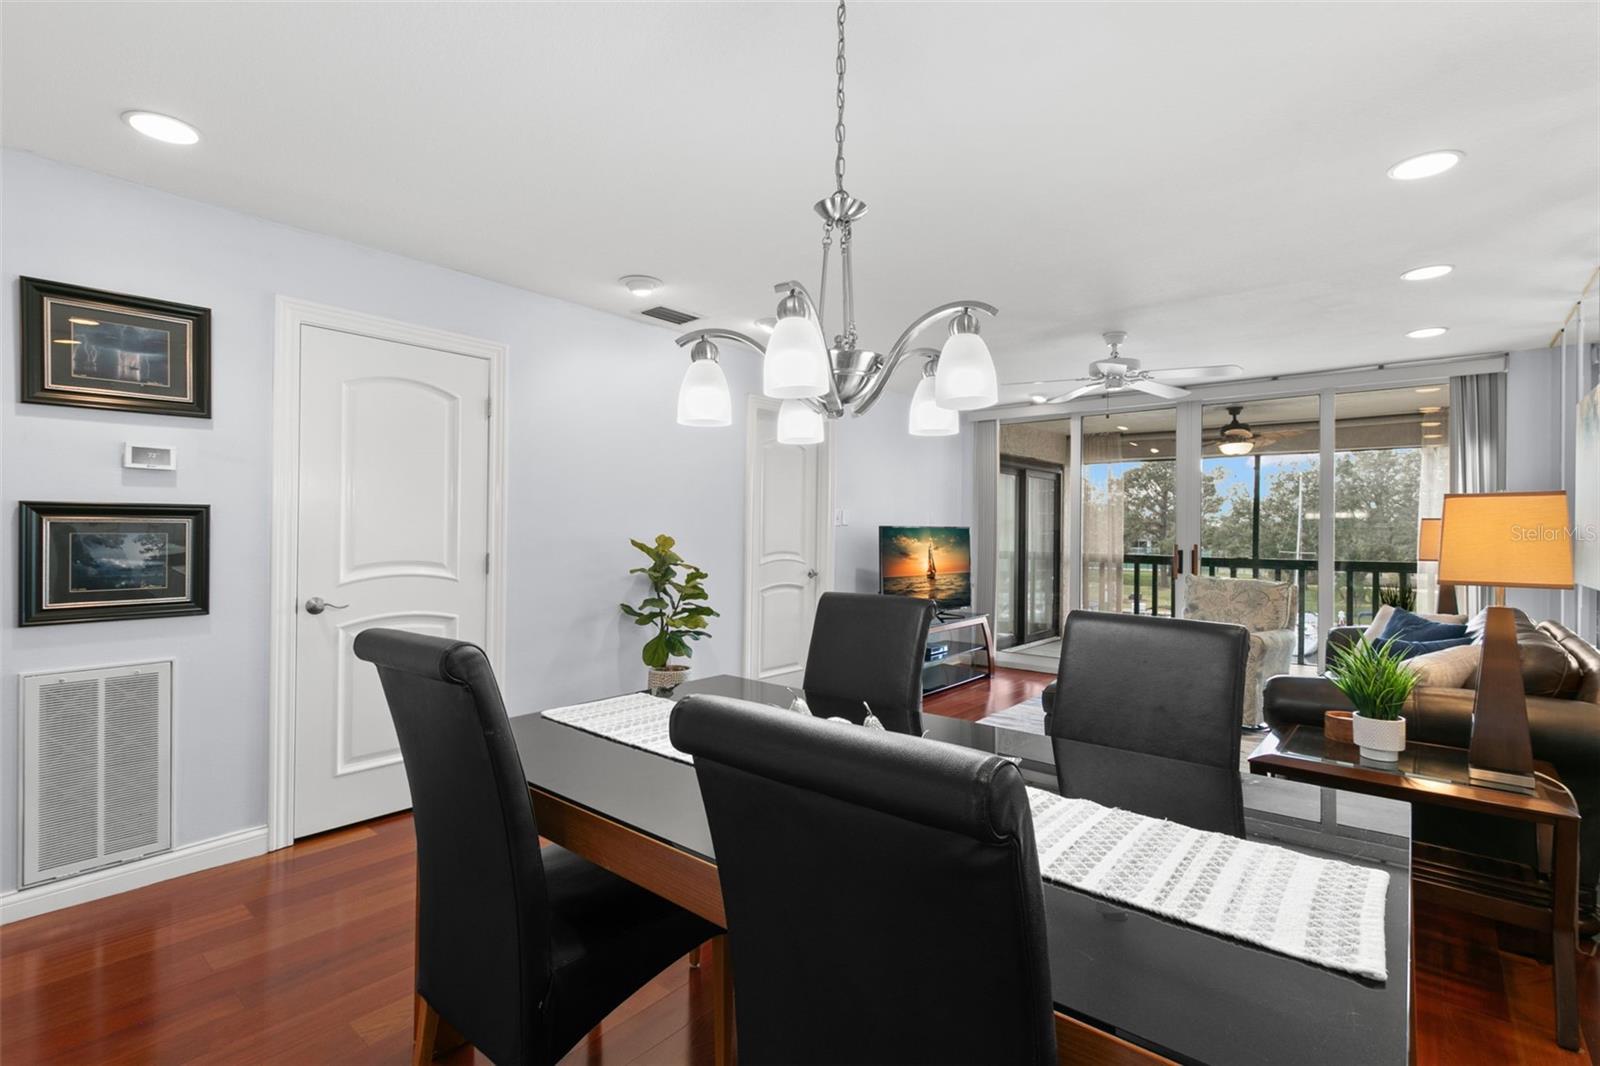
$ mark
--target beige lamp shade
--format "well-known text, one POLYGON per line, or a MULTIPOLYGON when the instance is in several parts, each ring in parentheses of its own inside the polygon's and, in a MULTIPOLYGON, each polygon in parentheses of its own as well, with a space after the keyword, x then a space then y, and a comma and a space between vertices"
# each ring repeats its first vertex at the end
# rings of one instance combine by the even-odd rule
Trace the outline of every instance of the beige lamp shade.
POLYGON ((1439 548, 1439 581, 1446 584, 1533 588, 1570 588, 1573 584, 1572 544, 1566 492, 1558 491, 1473 494, 1448 494, 1444 497, 1439 548))
POLYGON ((1417 561, 1437 562, 1439 558, 1442 518, 1423 518, 1420 520, 1417 551, 1417 561))

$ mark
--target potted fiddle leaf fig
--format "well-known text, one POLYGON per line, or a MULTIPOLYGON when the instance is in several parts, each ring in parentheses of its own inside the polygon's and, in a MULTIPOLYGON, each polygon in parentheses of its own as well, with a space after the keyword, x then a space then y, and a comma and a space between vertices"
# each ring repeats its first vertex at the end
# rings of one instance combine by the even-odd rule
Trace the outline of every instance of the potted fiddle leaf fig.
POLYGON ((1380 645, 1363 638, 1335 651, 1330 658, 1328 677, 1357 708, 1352 720, 1353 738, 1363 758, 1394 764, 1405 747, 1405 719, 1400 713, 1416 685, 1417 675, 1406 665, 1401 651, 1389 640, 1380 645))
POLYGON ((708 638, 708 620, 720 614, 707 604, 708 596, 704 583, 709 574, 685 560, 675 552, 675 539, 662 533, 652 544, 630 539, 632 545, 647 556, 648 564, 631 569, 628 573, 644 575, 649 583, 649 594, 636 606, 620 603, 621 611, 641 627, 654 627, 654 632, 642 648, 642 660, 648 668, 648 688, 654 695, 669 692, 687 677, 689 665, 670 663, 671 658, 692 658, 692 643, 708 638))

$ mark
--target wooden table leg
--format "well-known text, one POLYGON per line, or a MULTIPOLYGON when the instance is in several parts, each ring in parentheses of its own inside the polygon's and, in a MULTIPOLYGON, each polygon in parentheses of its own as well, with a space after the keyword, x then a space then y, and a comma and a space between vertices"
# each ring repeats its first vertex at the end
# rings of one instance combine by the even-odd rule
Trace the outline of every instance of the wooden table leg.
POLYGON ((714 1057, 716 1066, 731 1066, 735 1061, 735 1026, 733 1010, 733 987, 730 955, 728 950, 726 934, 711 939, 711 963, 714 1001, 713 1005, 714 1023, 714 1057))
POLYGON ((1565 1049, 1577 1050, 1579 1046, 1577 1001, 1576 948, 1579 846, 1578 821, 1564 819, 1555 826, 1552 862, 1552 951, 1557 1043, 1565 1049))

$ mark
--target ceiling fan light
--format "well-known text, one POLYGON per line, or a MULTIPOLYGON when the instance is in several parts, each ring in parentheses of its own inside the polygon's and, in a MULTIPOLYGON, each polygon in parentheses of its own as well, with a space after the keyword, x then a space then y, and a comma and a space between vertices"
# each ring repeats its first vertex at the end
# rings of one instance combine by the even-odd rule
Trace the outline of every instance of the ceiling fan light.
POLYGON ((822 442, 825 434, 824 420, 821 413, 801 400, 789 398, 780 405, 777 421, 776 435, 777 443, 791 445, 810 445, 822 442))
POLYGON ((1241 456, 1249 454, 1253 451, 1254 445, 1253 440, 1229 440, 1218 443, 1218 449, 1221 454, 1229 456, 1241 456))
POLYGON ((725 427, 731 424, 731 399, 724 371, 714 358, 700 358, 690 363, 681 384, 678 396, 677 419, 678 424, 691 427, 725 427))
POLYGON ((929 437, 957 435, 960 429, 959 415, 957 411, 939 406, 935 396, 935 379, 925 375, 920 381, 912 398, 908 418, 908 430, 911 435, 929 437))
POLYGON ((795 315, 779 319, 766 346, 763 368, 763 391, 766 396, 778 399, 799 399, 819 397, 827 394, 831 370, 827 352, 820 329, 808 316, 795 315))
POLYGON ((998 399, 998 381, 995 367, 987 345, 977 332, 955 332, 950 335, 941 351, 934 380, 934 392, 937 406, 954 411, 979 409, 995 404, 998 399))

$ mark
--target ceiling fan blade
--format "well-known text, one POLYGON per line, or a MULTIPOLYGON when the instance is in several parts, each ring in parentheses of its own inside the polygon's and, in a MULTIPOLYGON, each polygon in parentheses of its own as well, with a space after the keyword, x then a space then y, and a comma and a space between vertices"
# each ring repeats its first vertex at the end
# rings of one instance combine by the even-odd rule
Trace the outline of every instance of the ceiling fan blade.
POLYGON ((1027 381, 1000 383, 1002 388, 1015 387, 1025 387, 1068 382, 1099 380, 1093 378, 1080 376, 1055 379, 1043 379, 1027 381))
POLYGON ((1241 366, 1230 364, 1154 370, 1147 372, 1149 378, 1162 382, 1179 383, 1221 380, 1240 376, 1244 372, 1241 366))
POLYGON ((1188 390, 1154 381, 1141 377, 1128 379, 1125 385, 1129 388, 1162 398, 1171 399, 1181 398, 1190 395, 1188 390))
POLYGON ((1067 393, 1046 399, 1045 403, 1056 403, 1067 402, 1084 396, 1106 391, 1106 385, 1103 380, 1095 380, 1067 393))

